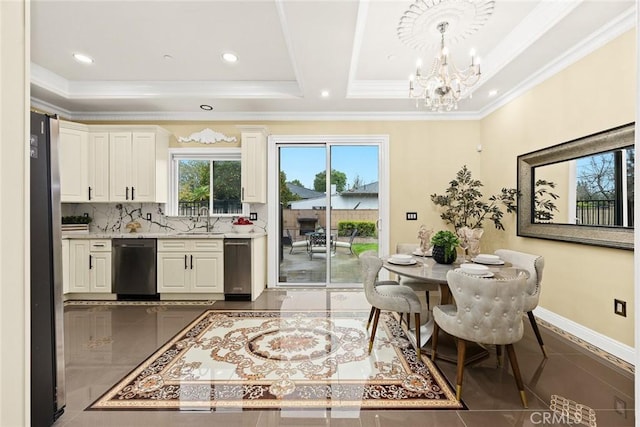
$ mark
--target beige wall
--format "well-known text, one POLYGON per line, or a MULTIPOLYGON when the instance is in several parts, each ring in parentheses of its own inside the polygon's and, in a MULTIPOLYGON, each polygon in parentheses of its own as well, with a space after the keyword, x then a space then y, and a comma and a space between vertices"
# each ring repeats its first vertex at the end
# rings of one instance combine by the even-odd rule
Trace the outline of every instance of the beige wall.
MULTIPOLYGON (((634 121, 636 80, 634 30, 622 36, 519 97, 482 120, 464 121, 396 121, 222 122, 156 123, 173 132, 170 147, 195 146, 199 144, 180 144, 174 139, 210 127, 229 136, 240 136, 237 124, 265 125, 271 135, 386 134, 390 141, 390 249, 399 242, 417 242, 417 229, 421 223, 435 230, 446 228, 429 198, 430 194, 443 192, 462 165, 466 164, 475 176, 483 181, 485 195, 497 193, 502 187, 516 187, 516 156, 521 154, 634 121), (419 221, 405 221, 406 211, 418 211, 419 221), (482 152, 475 151, 478 144, 483 144, 482 152)), ((510 215, 503 222, 507 231, 496 231, 490 224, 486 226, 481 251, 490 252, 502 246, 543 255, 547 259, 541 305, 555 313, 629 346, 633 346, 633 252, 517 237, 515 216, 510 215), (613 314, 613 297, 627 301, 628 318, 623 318, 613 314)), ((239 145, 220 143, 213 147, 239 145)))
POLYGON ((0 216, 0 426, 29 426, 29 353, 27 349, 29 342, 29 308, 28 241, 28 198, 28 181, 26 176, 28 157, 27 117, 29 92, 26 67, 29 56, 25 38, 29 33, 25 20, 27 6, 24 1, 0 1, 0 216))
MULTIPOLYGON (((482 156, 482 176, 488 188, 516 185, 516 156, 521 154, 634 121, 636 89, 635 31, 631 31, 551 78, 482 120, 483 149, 482 156), (609 84, 615 82, 615 90, 609 84)), ((546 260, 545 274, 540 303, 542 307, 611 338, 630 346, 634 345, 633 279, 633 251, 628 251, 518 237, 512 232, 515 228, 515 218, 509 218, 508 234, 491 232, 488 236, 496 247, 503 246, 544 255, 546 260), (627 301, 627 318, 613 314, 613 298, 627 301)))

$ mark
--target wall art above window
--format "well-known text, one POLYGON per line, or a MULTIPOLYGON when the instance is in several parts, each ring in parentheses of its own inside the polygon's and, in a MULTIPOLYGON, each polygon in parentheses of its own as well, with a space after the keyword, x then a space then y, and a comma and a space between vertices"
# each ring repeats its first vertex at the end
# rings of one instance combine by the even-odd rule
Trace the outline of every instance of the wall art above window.
POLYGON ((179 137, 177 142, 183 143, 187 143, 192 142, 204 144, 211 144, 219 142, 236 142, 237 138, 235 137, 227 136, 222 133, 207 128, 201 131, 193 133, 187 137, 179 137))

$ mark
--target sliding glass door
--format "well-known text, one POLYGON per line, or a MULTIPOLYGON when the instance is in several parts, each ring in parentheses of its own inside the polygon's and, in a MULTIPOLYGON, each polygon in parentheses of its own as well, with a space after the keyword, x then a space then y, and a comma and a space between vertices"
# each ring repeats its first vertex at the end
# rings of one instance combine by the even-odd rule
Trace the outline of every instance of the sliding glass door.
POLYGON ((387 233, 380 225, 387 222, 382 220, 381 201, 386 199, 381 193, 381 166, 381 142, 334 137, 332 141, 307 140, 303 138, 272 142, 270 154, 273 158, 277 177, 274 187, 277 198, 277 208, 270 213, 270 237, 277 235, 280 239, 271 239, 270 251, 275 253, 271 266, 278 266, 271 276, 278 286, 361 286, 361 269, 358 255, 365 250, 379 250, 380 238, 387 233))

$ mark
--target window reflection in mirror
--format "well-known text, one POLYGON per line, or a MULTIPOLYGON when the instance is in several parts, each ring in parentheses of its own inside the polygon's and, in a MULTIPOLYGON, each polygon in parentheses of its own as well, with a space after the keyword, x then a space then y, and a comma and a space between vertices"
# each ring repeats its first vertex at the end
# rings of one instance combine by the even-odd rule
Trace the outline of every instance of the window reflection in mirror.
POLYGON ((532 194, 533 214, 533 223, 573 224, 577 225, 633 227, 634 193, 634 174, 635 152, 633 147, 626 147, 621 149, 595 154, 552 164, 535 167, 533 176, 534 188, 532 194))

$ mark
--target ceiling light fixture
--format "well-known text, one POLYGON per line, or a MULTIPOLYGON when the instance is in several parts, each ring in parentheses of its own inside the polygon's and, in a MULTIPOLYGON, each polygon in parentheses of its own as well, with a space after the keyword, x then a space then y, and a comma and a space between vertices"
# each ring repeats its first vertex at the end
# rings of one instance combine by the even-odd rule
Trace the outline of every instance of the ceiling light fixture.
POLYGON ((321 91, 321 95, 324 99, 325 98, 329 97, 330 94, 328 90, 325 90, 321 91))
POLYGON ((80 53, 74 53, 73 56, 76 61, 87 64, 90 64, 94 62, 94 59, 87 55, 80 53))
POLYGON ((450 23, 443 21, 436 26, 441 34, 441 50, 434 60, 430 70, 426 76, 422 74, 421 66, 418 62, 415 76, 410 76, 409 87, 409 97, 424 101, 424 106, 434 111, 450 111, 458 108, 458 101, 467 97, 471 97, 473 87, 477 84, 481 76, 479 60, 475 57, 475 51, 471 51, 471 60, 468 68, 460 70, 453 64, 449 64, 449 51, 445 44, 444 36, 450 23))
POLYGON ((205 111, 212 111, 213 109, 214 108, 210 105, 206 104, 202 104, 201 106, 200 104, 200 109, 201 109, 205 111))
POLYGON ((230 63, 234 63, 238 61, 238 56, 230 52, 226 52, 222 54, 222 58, 225 62, 230 63))
POLYGON ((492 89, 494 90, 490 90, 488 94, 489 97, 494 97, 498 94, 498 90, 492 89))

